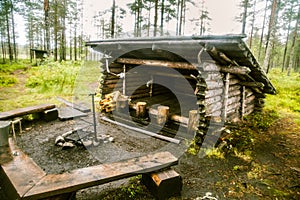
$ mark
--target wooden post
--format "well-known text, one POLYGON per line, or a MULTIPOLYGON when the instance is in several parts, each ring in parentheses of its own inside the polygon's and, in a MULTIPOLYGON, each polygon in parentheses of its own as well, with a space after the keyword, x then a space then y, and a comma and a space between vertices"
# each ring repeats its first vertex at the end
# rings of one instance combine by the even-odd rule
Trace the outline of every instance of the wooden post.
POLYGON ((169 107, 167 106, 158 106, 158 109, 157 122, 160 126, 161 125, 163 124, 167 121, 169 112, 169 107))
POLYGON ((123 80, 123 89, 122 94, 125 95, 126 95, 126 66, 124 63, 123 67, 123 71, 124 75, 123 80))
POLYGON ((152 97, 153 93, 153 75, 151 75, 151 80, 150 87, 149 96, 152 97))
POLYGON ((146 115, 146 109, 147 103, 145 102, 137 102, 136 105, 136 117, 139 118, 144 118, 146 115))
POLYGON ((245 86, 242 86, 242 92, 241 107, 241 118, 243 119, 245 112, 245 102, 246 94, 246 90, 245 86))
POLYGON ((230 73, 227 73, 225 79, 224 83, 225 82, 224 97, 223 113, 223 117, 224 121, 226 121, 227 115, 227 103, 228 99, 229 87, 229 83, 230 73))
POLYGON ((116 102, 116 108, 117 112, 122 112, 128 105, 128 99, 126 98, 118 98, 116 102))
POLYGON ((196 129, 197 131, 197 124, 199 123, 197 123, 199 119, 198 111, 196 110, 190 110, 189 113, 188 128, 187 130, 188 134, 192 134, 196 129))
POLYGON ((169 170, 158 172, 147 174, 142 174, 142 180, 143 184, 147 187, 152 194, 152 195, 156 197, 156 199, 168 199, 173 196, 177 196, 180 195, 182 188, 182 179, 180 175, 175 171, 173 169, 169 169, 169 170))

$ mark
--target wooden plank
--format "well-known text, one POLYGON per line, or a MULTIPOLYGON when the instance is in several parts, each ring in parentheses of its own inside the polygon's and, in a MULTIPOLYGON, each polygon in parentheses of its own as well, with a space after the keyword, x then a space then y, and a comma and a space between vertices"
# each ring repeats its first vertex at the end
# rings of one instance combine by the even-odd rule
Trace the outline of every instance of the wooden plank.
POLYGON ((58 100, 65 104, 66 105, 71 107, 82 112, 86 113, 91 111, 91 109, 84 106, 83 105, 75 104, 62 98, 58 97, 56 97, 57 99, 58 100))
POLYGON ((178 163, 178 159, 169 152, 160 152, 132 159, 121 162, 111 163, 88 167, 89 168, 78 169, 74 170, 69 173, 59 174, 52 174, 46 176, 30 190, 26 194, 23 199, 40 199, 71 192, 79 190, 85 188, 110 182, 116 180, 133 176, 139 174, 147 173, 160 170, 169 167, 178 163))
POLYGON ((45 110, 48 110, 56 107, 55 106, 54 104, 40 104, 42 105, 38 105, 22 108, 21 108, 0 113, 0 120, 8 119, 18 117, 29 114, 41 112, 45 110))
POLYGON ((21 151, 14 143, 12 138, 10 138, 9 141, 9 145, 11 149, 11 150, 15 155, 13 156, 13 160, 11 160, 11 161, 1 165, 1 169, 6 175, 8 179, 8 180, 15 189, 17 193, 18 196, 21 197, 26 194, 27 190, 28 191, 46 175, 46 173, 38 166, 36 164, 33 160, 21 151))
POLYGON ((76 118, 81 117, 87 116, 87 114, 79 111, 79 110, 74 109, 70 107, 63 107, 59 108, 59 114, 58 118, 61 120, 67 120, 76 118))

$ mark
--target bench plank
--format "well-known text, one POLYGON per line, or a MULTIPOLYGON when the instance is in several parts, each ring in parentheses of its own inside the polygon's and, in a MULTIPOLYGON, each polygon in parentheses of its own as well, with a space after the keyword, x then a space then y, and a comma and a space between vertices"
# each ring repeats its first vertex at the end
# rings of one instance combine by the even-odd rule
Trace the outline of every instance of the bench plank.
POLYGON ((40 104, 42 105, 38 105, 22 108, 21 108, 0 113, 0 120, 3 120, 11 118, 19 117, 25 115, 34 113, 41 112, 45 110, 51 109, 56 107, 55 104, 40 104))
POLYGON ((29 190, 43 178, 46 174, 35 162, 18 148, 14 143, 12 138, 9 138, 9 144, 11 150, 10 151, 18 155, 13 156, 13 160, 3 164, 0 166, 2 171, 5 173, 8 180, 15 189, 17 193, 18 196, 21 197, 26 194, 29 190))
POLYGON ((178 159, 168 152, 160 152, 140 157, 114 163, 109 163, 96 166, 92 166, 87 168, 79 169, 74 170, 69 173, 59 174, 51 174, 44 177, 30 190, 24 195, 24 199, 37 199, 49 197, 66 193, 70 193, 82 189, 89 187, 106 183, 116 180, 133 176, 139 174, 147 173, 159 170, 165 168, 169 167, 178 163, 178 159))

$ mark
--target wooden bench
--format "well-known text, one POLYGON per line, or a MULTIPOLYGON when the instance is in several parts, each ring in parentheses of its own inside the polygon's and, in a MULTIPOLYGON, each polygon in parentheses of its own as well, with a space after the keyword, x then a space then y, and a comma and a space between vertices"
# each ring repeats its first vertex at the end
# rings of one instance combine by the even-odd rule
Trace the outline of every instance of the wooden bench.
POLYGON ((163 169, 169 168, 169 167, 178 163, 178 159, 168 152, 159 152, 144 156, 113 163, 105 164, 74 170, 70 172, 61 174, 47 174, 30 158, 14 145, 13 141, 10 137, 9 141, 12 152, 17 152, 18 156, 13 156, 13 160, 2 165, 0 169, 0 175, 5 177, 6 182, 5 183, 6 187, 5 190, 9 192, 8 196, 14 199, 28 199, 32 200, 37 199, 52 199, 50 198, 61 199, 68 198, 78 190, 86 188, 133 176, 157 171, 163 169))
POLYGON ((22 108, 17 109, 4 112, 0 112, 0 120, 5 120, 14 118, 19 117, 30 114, 37 113, 43 113, 44 111, 52 109, 56 107, 54 104, 40 104, 42 105, 38 105, 22 108))

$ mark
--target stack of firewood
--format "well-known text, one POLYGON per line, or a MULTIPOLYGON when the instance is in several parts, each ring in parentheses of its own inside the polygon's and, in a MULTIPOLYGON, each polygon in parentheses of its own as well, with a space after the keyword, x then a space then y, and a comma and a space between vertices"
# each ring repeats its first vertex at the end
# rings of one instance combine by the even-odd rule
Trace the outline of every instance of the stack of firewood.
POLYGON ((123 108, 127 105, 124 104, 128 104, 128 97, 123 95, 118 91, 116 91, 105 95, 103 99, 99 101, 100 110, 104 112, 111 112, 115 110, 116 108, 118 111, 118 108, 123 108))
POLYGON ((120 92, 117 91, 117 92, 110 93, 105 95, 103 99, 99 101, 100 106, 100 110, 106 112, 113 112, 111 111, 115 110, 116 106, 116 99, 117 101, 119 94, 120 96, 120 92))

